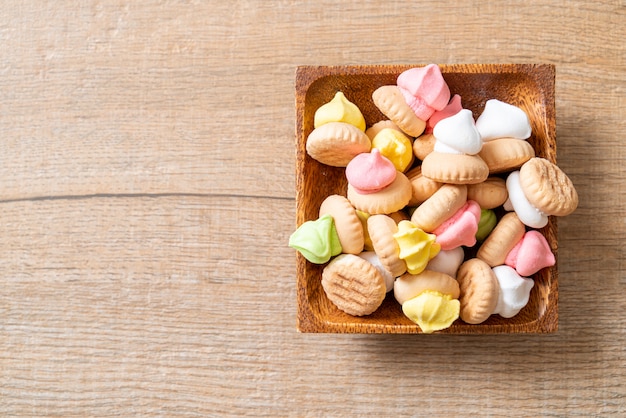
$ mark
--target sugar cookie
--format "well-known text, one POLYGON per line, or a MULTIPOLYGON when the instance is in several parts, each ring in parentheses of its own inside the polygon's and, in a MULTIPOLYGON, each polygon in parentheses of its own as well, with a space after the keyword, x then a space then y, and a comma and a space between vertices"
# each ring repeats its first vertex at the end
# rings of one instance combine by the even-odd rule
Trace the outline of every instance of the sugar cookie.
POLYGON ((320 162, 329 166, 344 167, 357 155, 364 152, 369 152, 371 148, 371 141, 363 131, 353 125, 343 122, 330 122, 320 126, 312 131, 307 138, 306 147, 307 152, 311 157, 320 162))
POLYGON ((388 293, 393 289, 395 278, 390 271, 387 270, 380 261, 379 257, 377 255, 374 251, 365 251, 357 255, 360 257, 371 263, 381 274, 383 277, 385 282, 386 292, 388 293))
POLYGON ((411 222, 426 232, 432 232, 445 221, 454 215, 467 201, 467 186, 463 185, 444 184, 429 198, 426 201, 416 208, 411 217, 411 222))
POLYGON ((416 158, 423 161, 427 155, 433 152, 436 140, 433 134, 429 133, 430 134, 424 134, 420 136, 413 141, 413 152, 416 158))
POLYGON ((364 194, 358 192, 352 185, 348 184, 347 197, 354 207, 357 209, 370 214, 387 214, 401 210, 407 205, 412 196, 412 189, 410 181, 403 173, 397 172, 395 179, 390 185, 376 192, 364 194))
POLYGON ((408 172, 406 174, 411 183, 412 189, 412 197, 408 204, 410 206, 418 206, 434 194, 444 183, 437 182, 421 174, 421 165, 412 169, 408 172))
POLYGON ((460 294, 460 290, 458 282, 450 276, 444 273, 429 270, 425 270, 421 273, 416 275, 406 273, 396 278, 394 285, 394 296, 401 305, 408 300, 417 296, 427 290, 436 291, 445 294, 449 294, 454 299, 458 299, 460 294))
POLYGON ((507 200, 508 196, 505 180, 498 177, 488 177, 484 182, 467 185, 467 199, 476 201, 482 209, 492 209, 501 206, 507 200))
POLYGON ((489 176, 489 169, 485 162, 477 155, 459 154, 445 153, 433 151, 424 158, 422 165, 422 175, 438 182, 456 184, 471 184, 483 182, 489 176))
POLYGON ((465 322, 471 324, 478 324, 484 322, 493 313, 498 302, 499 288, 498 281, 491 267, 483 261, 477 258, 473 258, 463 263, 460 267, 456 278, 459 284, 460 290, 460 318, 465 322))
POLYGON ((367 224, 369 235, 371 239, 374 250, 379 258, 382 265, 395 277, 399 276, 406 272, 407 267, 405 262, 400 257, 400 248, 393 235, 398 232, 398 228, 396 222, 390 217, 386 215, 373 215, 368 218, 367 224))
POLYGON ((372 95, 373 101, 377 108, 388 118, 392 121, 404 132, 409 136, 416 137, 422 134, 425 128, 426 122, 418 118, 413 111, 408 105, 404 99, 397 85, 387 85, 380 87, 374 91, 372 95))
POLYGON ((322 286, 329 300, 343 311, 351 315, 359 316, 368 315, 375 311, 382 303, 386 294, 386 288, 384 280, 379 271, 369 262, 364 259, 352 254, 343 254, 334 258, 324 269, 322 273, 322 286))
POLYGON ((488 167, 490 174, 500 173, 517 169, 528 160, 535 156, 534 148, 527 141, 508 137, 485 141, 481 150, 478 154, 488 167))
POLYGON ((509 212, 502 217, 489 236, 485 240, 480 247, 477 253, 476 257, 486 262, 489 266, 493 267, 504 264, 507 255, 525 234, 525 227, 515 212, 509 212))
POLYGON ((558 166, 543 158, 536 157, 531 159, 521 167, 519 176, 520 184, 528 201, 534 206, 543 212, 549 215, 560 216, 565 216, 571 214, 576 208, 578 204, 578 195, 574 186, 569 178, 558 166))
POLYGON ((355 254, 359 254, 364 249, 364 233, 362 224, 354 208, 345 197, 338 195, 330 195, 322 203, 319 210, 319 217, 328 214, 332 216, 342 248, 342 253, 355 254))

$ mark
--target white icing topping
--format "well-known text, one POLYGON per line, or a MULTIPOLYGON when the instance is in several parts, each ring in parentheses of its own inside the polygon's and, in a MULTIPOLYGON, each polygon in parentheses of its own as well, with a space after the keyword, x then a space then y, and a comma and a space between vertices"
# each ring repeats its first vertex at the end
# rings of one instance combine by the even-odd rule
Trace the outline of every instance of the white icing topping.
POLYGON ((534 281, 529 278, 521 277, 511 266, 501 265, 493 268, 499 284, 499 293, 497 305, 493 313, 498 314, 505 318, 510 318, 518 314, 519 312, 528 302, 531 290, 534 285, 534 281))
POLYGON ((437 147, 437 143, 441 143, 461 153, 472 155, 479 153, 482 148, 482 140, 480 134, 475 125, 471 110, 463 109, 456 114, 441 120, 436 124, 433 130, 433 134, 437 142, 434 147, 437 147))
POLYGON ((457 150, 439 141, 435 141, 434 147, 433 150, 434 151, 442 153, 455 154, 463 154, 463 152, 457 150))
POLYGON ((476 126, 483 140, 487 141, 499 138, 507 137, 511 137, 523 140, 529 138, 531 134, 531 127, 528 116, 521 108, 495 99, 491 99, 486 102, 485 107, 482 113, 476 121, 476 126))
POLYGON ((524 194, 519 179, 519 171, 515 171, 510 173, 506 181, 506 184, 510 202, 514 211, 515 211, 522 223, 532 228, 541 228, 548 224, 548 216, 530 203, 524 194))
POLYGON ((381 263, 379 258, 375 252, 371 251, 364 251, 359 254, 359 256, 369 262, 380 272, 384 279, 386 287, 386 291, 388 292, 392 290, 394 285, 395 278, 381 263))
POLYGON ((462 247, 457 247, 451 250, 442 250, 432 259, 429 262, 426 269, 447 274, 455 279, 458 268, 464 260, 464 252, 462 247))

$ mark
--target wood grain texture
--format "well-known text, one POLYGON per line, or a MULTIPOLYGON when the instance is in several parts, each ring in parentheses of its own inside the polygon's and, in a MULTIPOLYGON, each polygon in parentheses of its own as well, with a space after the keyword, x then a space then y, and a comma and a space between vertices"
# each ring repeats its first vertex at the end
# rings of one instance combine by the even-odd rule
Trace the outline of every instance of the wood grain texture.
POLYGON ((0 209, 0 416, 29 416, 623 416, 626 412, 626 286, 624 246, 626 76, 624 1, 399 2, 263 1, 113 1, 2 2, 0 64, 0 209), (556 113, 559 163, 577 186, 581 203, 576 213, 559 220, 559 332, 548 335, 452 336, 299 334, 296 330, 295 254, 286 244, 295 224, 294 68, 299 65, 404 64, 425 63, 547 63, 556 65, 556 113))

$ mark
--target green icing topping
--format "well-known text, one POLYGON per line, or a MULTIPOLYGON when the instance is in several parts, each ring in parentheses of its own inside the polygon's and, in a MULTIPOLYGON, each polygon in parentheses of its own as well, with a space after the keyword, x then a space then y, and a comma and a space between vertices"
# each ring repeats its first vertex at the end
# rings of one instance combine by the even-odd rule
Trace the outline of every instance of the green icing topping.
POLYGON ((478 224, 478 229, 476 233, 476 237, 477 241, 483 241, 490 233, 495 227, 497 222, 497 219, 494 211, 489 209, 481 209, 481 215, 480 220, 478 224))
POLYGON ((309 262, 316 264, 322 264, 328 262, 330 258, 341 253, 342 249, 332 216, 327 214, 314 221, 308 221, 302 224, 290 237, 289 242, 289 246, 300 252, 309 262))

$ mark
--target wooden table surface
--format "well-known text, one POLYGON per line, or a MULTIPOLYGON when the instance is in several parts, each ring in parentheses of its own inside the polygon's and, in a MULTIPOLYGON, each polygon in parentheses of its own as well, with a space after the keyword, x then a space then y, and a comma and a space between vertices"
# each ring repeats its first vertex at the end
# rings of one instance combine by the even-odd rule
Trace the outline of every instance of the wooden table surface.
POLYGON ((0 22, 0 211, 0 416, 9 416, 515 416, 617 416, 626 414, 626 259, 624 255, 626 151, 626 3, 622 1, 516 1, 499 2, 385 1, 359 2, 318 1, 113 1, 2 2, 0 22), (295 225, 294 75, 297 64, 419 64, 428 63, 555 63, 558 161, 577 186, 581 204, 574 214, 559 220, 559 332, 547 335, 452 336, 299 334, 296 330, 295 252, 286 245, 295 225))

